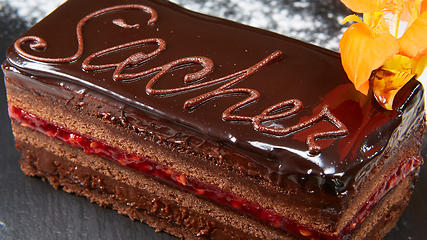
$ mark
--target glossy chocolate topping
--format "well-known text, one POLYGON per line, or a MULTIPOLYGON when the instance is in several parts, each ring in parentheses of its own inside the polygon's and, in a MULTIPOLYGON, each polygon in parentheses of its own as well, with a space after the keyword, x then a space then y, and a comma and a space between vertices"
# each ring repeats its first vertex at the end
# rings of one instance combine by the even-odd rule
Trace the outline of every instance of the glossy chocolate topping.
POLYGON ((15 70, 32 76, 47 77, 43 84, 54 86, 49 93, 60 96, 56 89, 61 86, 80 94, 89 94, 119 108, 123 113, 123 120, 131 124, 140 116, 150 116, 161 128, 145 130, 167 137, 168 141, 182 143, 209 156, 221 159, 251 175, 269 179, 279 186, 286 180, 292 180, 303 186, 305 179, 312 178, 336 194, 344 193, 374 158, 384 150, 394 131, 400 130, 394 138, 397 142, 415 121, 419 121, 423 94, 419 83, 411 80, 401 91, 395 101, 396 110, 388 111, 380 107, 371 96, 365 96, 356 91, 345 75, 337 53, 266 31, 191 12, 166 1, 124 0, 70 0, 30 30, 7 51, 8 62, 15 70))

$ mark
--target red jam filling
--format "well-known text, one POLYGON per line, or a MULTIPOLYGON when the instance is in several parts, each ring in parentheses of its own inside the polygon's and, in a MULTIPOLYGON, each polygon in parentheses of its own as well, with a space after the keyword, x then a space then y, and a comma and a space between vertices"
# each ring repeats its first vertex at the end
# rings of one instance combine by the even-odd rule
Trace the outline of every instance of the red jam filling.
POLYGON ((247 200, 235 195, 228 191, 203 183, 172 170, 163 165, 153 161, 148 157, 135 154, 130 154, 91 138, 73 132, 63 127, 56 126, 14 106, 9 106, 9 114, 12 120, 19 122, 21 125, 43 133, 51 138, 56 139, 75 147, 81 147, 86 154, 93 154, 113 161, 126 167, 133 169, 158 180, 169 184, 192 193, 209 199, 260 220, 272 226, 313 240, 316 239, 335 240, 340 239, 343 235, 352 231, 369 213, 385 194, 393 188, 411 172, 416 168, 422 164, 422 160, 414 157, 410 159, 401 166, 397 168, 397 170, 391 177, 370 199, 360 210, 339 236, 331 236, 302 225, 295 222, 282 216, 271 209, 262 207, 258 204, 247 200))
POLYGON ((381 185, 377 191, 373 193, 369 199, 362 207, 358 212, 343 230, 343 234, 346 234, 350 232, 369 215, 370 212, 381 199, 385 195, 395 187, 409 175, 409 174, 424 163, 421 157, 414 157, 416 156, 409 158, 395 170, 391 172, 390 177, 386 183, 381 185))

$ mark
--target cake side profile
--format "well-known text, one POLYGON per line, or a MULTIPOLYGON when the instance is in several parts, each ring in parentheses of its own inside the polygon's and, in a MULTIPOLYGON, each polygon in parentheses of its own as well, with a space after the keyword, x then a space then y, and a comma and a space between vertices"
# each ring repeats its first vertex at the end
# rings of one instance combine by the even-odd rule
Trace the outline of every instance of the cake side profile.
POLYGON ((421 141, 425 129, 423 90, 419 82, 411 80, 396 94, 393 111, 382 108, 372 95, 365 96, 354 89, 342 68, 338 54, 270 32, 191 12, 165 1, 91 1, 73 0, 67 2, 27 32, 10 47, 3 68, 8 97, 9 112, 18 149, 22 149, 21 167, 26 174, 47 179, 55 187, 84 196, 101 205, 111 207, 132 218, 146 222, 152 226, 182 238, 241 239, 261 238, 272 239, 339 239, 382 238, 395 224, 407 203, 423 161, 420 155, 421 141))

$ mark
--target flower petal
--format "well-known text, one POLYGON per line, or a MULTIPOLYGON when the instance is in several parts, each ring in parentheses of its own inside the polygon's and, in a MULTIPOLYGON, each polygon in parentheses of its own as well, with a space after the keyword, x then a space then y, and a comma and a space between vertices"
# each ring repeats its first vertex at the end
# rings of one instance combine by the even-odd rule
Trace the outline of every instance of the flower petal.
POLYGON ((412 71, 410 72, 414 73, 416 77, 417 77, 421 76, 423 72, 427 66, 427 54, 424 55, 420 57, 412 58, 411 61, 411 65, 412 71))
POLYGON ((422 1, 421 4, 421 8, 420 6, 421 11, 420 12, 422 15, 425 11, 426 13, 427 7, 427 1, 422 1))
POLYGON ((409 72, 395 71, 390 71, 381 69, 377 71, 377 72, 373 81, 373 91, 374 95, 378 102, 381 106, 388 110, 392 110, 393 101, 398 91, 415 75, 409 72))
POLYGON ((344 18, 341 24, 344 24, 351 21, 358 22, 358 23, 363 22, 360 18, 360 17, 354 14, 350 15, 349 15, 344 18))
POLYGON ((356 23, 349 27, 342 37, 339 45, 341 54, 342 64, 349 78, 355 86, 355 88, 366 95, 369 87, 369 79, 372 72, 373 71, 379 68, 388 60, 399 51, 399 46, 397 40, 388 32, 374 33, 372 29, 367 25, 363 23, 356 23))
POLYGON ((383 8, 382 3, 382 1, 366 0, 341 0, 341 2, 345 4, 348 8, 355 12, 360 13, 370 13, 374 12, 379 11, 383 8))
POLYGON ((427 11, 426 11, 418 17, 398 40, 400 45, 400 54, 407 56, 411 58, 418 57, 427 54, 427 42, 426 38, 427 34, 427 11))

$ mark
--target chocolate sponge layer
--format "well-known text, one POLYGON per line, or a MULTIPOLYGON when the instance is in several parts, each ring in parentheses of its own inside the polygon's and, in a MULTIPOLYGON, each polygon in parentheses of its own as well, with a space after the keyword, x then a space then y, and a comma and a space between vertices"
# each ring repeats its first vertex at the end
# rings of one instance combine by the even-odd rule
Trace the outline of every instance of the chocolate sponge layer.
MULTIPOLYGON (((13 124, 14 133, 16 137, 18 149, 22 150, 21 168, 26 175, 39 176, 49 181, 52 186, 85 197, 102 206, 113 208, 122 214, 127 215, 131 218, 145 222, 159 230, 163 230, 176 236, 190 239, 203 238, 207 237, 217 239, 250 239, 256 236, 260 238, 273 239, 278 236, 274 230, 249 218, 240 215, 211 203, 207 200, 201 199, 193 195, 155 181, 112 162, 95 156, 86 155, 82 150, 72 147, 16 124, 13 124)), ((286 238, 293 239, 295 238, 280 234, 286 238)))
MULTIPOLYGON (((143 221, 155 228, 186 239, 300 239, 295 236, 289 235, 248 218, 213 203, 177 189, 160 183, 110 161, 94 156, 86 155, 82 150, 74 148, 17 124, 13 123, 13 127, 17 142, 17 146, 23 153, 20 163, 25 174, 31 176, 38 176, 48 180, 52 186, 85 197, 102 206, 112 208, 132 219, 143 221)), ((365 220, 348 239, 382 239, 396 223, 409 201, 417 175, 418 169, 409 176, 384 197, 365 220)))

